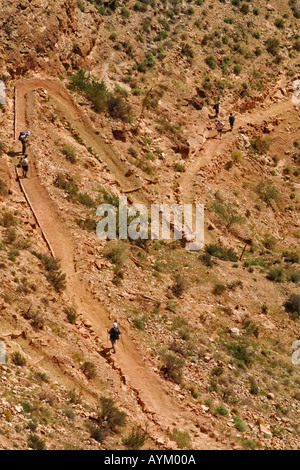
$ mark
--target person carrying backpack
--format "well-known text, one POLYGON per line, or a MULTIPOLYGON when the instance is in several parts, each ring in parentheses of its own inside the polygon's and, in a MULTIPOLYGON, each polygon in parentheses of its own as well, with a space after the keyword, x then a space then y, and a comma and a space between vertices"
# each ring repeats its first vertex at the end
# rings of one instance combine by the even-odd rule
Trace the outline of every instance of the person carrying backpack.
POLYGON ((27 178, 27 174, 29 169, 29 165, 27 157, 29 156, 26 153, 22 159, 21 159, 20 163, 22 168, 23 174, 23 178, 27 178))
POLYGON ((30 131, 26 132, 28 133, 22 132, 20 132, 18 140, 22 143, 22 154, 25 155, 26 151, 28 136, 30 135, 30 131))
POLYGON ((219 137, 220 135, 220 140, 222 139, 222 135, 223 129, 225 124, 222 122, 218 120, 216 122, 216 127, 219 137))
POLYGON ((121 333, 118 327, 117 322, 115 319, 113 326, 108 332, 108 334, 110 335, 110 339, 112 346, 112 350, 113 348, 115 354, 116 350, 116 341, 118 340, 121 333))
POLYGON ((213 107, 214 111, 215 109, 216 117, 218 117, 219 113, 219 109, 221 102, 222 101, 218 101, 213 107))
POLYGON ((235 122, 235 118, 231 112, 229 118, 230 129, 233 130, 234 122, 235 122))

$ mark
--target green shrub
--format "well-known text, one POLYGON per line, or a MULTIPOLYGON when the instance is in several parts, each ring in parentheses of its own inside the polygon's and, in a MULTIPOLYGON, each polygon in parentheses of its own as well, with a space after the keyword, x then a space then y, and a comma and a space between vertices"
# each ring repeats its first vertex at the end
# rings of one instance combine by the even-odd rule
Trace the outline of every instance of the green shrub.
POLYGON ((64 156, 65 154, 66 159, 72 163, 75 163, 76 161, 76 153, 75 148, 71 145, 66 145, 61 148, 61 151, 64 156))
POLYGON ((239 416, 235 415, 234 417, 233 415, 233 419, 235 426, 235 428, 240 432, 244 432, 246 429, 246 427, 243 421, 239 416))
POLYGON ((59 292, 60 292, 66 288, 66 275, 61 271, 60 266, 60 261, 56 258, 47 255, 43 255, 42 257, 42 261, 45 268, 46 269, 45 276, 49 282, 51 282, 54 288, 59 292))
POLYGON ((37 451, 46 450, 46 444, 45 440, 39 437, 38 435, 34 434, 30 434, 28 438, 28 447, 33 449, 34 450, 39 450, 37 451))
POLYGON ((292 318, 296 319, 297 318, 300 316, 300 295, 298 294, 291 294, 288 300, 284 303, 285 310, 291 314, 292 318))
POLYGON ((138 425, 133 428, 130 433, 127 437, 123 438, 123 443, 128 449, 133 450, 137 450, 141 448, 144 444, 148 435, 147 430, 138 425))
POLYGON ((271 144, 271 142, 270 138, 267 137, 265 138, 264 139, 259 136, 253 136, 253 137, 250 141, 251 147, 251 151, 255 153, 261 154, 261 155, 266 153, 268 151, 271 144))
POLYGON ((189 434, 185 431, 181 431, 176 428, 174 428, 170 434, 170 439, 174 441, 177 445, 179 449, 189 449, 191 445, 191 439, 189 434))
POLYGON ((26 364, 26 360, 25 358, 20 352, 16 351, 11 355, 11 359, 14 364, 22 367, 23 366, 26 364))
POLYGON ((208 244, 206 245, 205 246, 205 251, 212 256, 216 257, 220 259, 233 262, 238 260, 238 256, 232 248, 226 248, 220 245, 214 244, 208 244))
POLYGON ((236 163, 241 163, 243 159, 243 156, 241 151, 235 148, 234 148, 231 153, 231 159, 236 163))
POLYGON ((90 380, 94 378, 95 378, 97 370, 95 364, 89 361, 86 361, 82 364, 81 369, 82 371, 89 381, 90 380))
POLYGON ((266 42, 266 48, 269 53, 275 56, 277 55, 279 48, 280 43, 279 39, 275 38, 268 38, 266 42))
POLYGON ((228 416, 229 414, 229 412, 227 408, 222 404, 221 404, 217 406, 216 407, 214 411, 214 413, 217 417, 217 415, 228 416))
POLYGON ((221 284, 217 284, 219 283, 215 284, 213 291, 213 294, 217 295, 221 295, 222 294, 226 291, 227 287, 225 285, 221 284))
POLYGON ((161 359, 163 363, 161 370, 165 376, 172 379, 175 383, 179 384, 182 382, 183 372, 184 363, 185 363, 184 359, 178 357, 173 353, 169 351, 162 351, 160 354, 161 359))
POLYGON ((228 344, 228 348, 232 355, 238 362, 240 365, 244 365, 248 367, 249 367, 253 364, 255 354, 253 353, 255 352, 250 349, 249 345, 242 340, 232 343, 228 344))
POLYGON ((211 69, 215 69, 216 67, 216 61, 213 55, 210 55, 205 58, 206 65, 207 64, 211 69))
POLYGON ((268 206, 270 206, 273 199, 277 204, 280 198, 277 189, 272 182, 264 182, 262 181, 257 185, 256 190, 259 196, 267 205, 268 206))

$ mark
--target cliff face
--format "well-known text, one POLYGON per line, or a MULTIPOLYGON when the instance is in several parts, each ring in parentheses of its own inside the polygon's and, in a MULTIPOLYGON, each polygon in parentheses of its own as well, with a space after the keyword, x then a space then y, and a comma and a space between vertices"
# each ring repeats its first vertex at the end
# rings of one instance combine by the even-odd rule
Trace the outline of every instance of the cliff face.
POLYGON ((58 1, 34 0, 25 0, 17 1, 9 0, 1 3, 0 36, 0 68, 5 67, 11 77, 21 75, 30 70, 61 73, 75 66, 81 66, 85 57, 95 45, 97 28, 102 19, 99 13, 90 5, 89 15, 82 15, 76 4, 75 0, 58 1))

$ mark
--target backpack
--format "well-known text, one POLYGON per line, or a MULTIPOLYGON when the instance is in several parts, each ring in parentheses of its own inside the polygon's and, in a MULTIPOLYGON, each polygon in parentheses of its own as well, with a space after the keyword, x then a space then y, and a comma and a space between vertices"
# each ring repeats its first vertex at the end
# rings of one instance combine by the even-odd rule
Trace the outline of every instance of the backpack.
POLYGON ((18 140, 20 141, 24 141, 26 136, 25 132, 20 132, 18 140))
POLYGON ((110 332, 112 339, 116 339, 115 340, 119 339, 120 332, 118 328, 117 327, 113 327, 115 328, 112 328, 110 332))

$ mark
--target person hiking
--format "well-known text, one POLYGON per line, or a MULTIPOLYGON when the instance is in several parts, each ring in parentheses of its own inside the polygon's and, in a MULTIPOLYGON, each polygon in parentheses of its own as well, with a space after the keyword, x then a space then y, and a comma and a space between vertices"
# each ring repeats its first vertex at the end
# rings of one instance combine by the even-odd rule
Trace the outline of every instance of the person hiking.
POLYGON ((28 137, 30 136, 30 131, 26 132, 28 133, 22 132, 20 132, 18 140, 22 143, 22 154, 25 155, 26 151, 28 137))
POLYGON ((215 109, 216 117, 218 117, 219 113, 219 109, 221 102, 222 101, 218 101, 213 107, 214 111, 215 109))
POLYGON ((108 332, 108 334, 110 335, 110 339, 112 346, 112 350, 113 348, 115 354, 116 350, 116 341, 118 340, 121 333, 118 327, 117 322, 115 319, 113 326, 108 332))
POLYGON ((21 159, 20 163, 22 168, 23 174, 23 178, 27 178, 27 174, 29 169, 28 156, 26 153, 22 159, 21 159))
POLYGON ((233 130, 235 119, 235 118, 231 112, 229 118, 230 129, 233 130))
POLYGON ((216 127, 218 134, 216 134, 220 136, 220 140, 222 139, 222 135, 223 129, 225 124, 222 122, 218 120, 216 122, 216 127))

